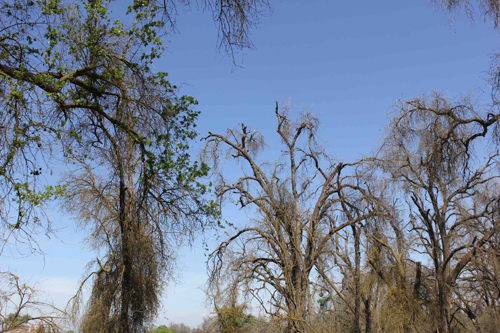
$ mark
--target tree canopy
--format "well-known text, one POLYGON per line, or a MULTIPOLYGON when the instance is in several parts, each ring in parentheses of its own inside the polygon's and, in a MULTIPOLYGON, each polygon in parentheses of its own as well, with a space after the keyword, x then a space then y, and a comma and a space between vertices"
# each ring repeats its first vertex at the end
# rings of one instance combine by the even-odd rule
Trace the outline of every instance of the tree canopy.
MULTIPOLYGON (((52 223, 43 208, 55 199, 86 233, 88 245, 96 252, 67 311, 81 316, 76 324, 82 332, 142 332, 150 330, 161 306, 160 295, 173 274, 177 248, 193 241, 198 234, 221 224, 221 207, 226 198, 256 215, 244 225, 226 230, 225 237, 208 257, 208 295, 215 312, 198 331, 211 332, 468 332, 494 332, 500 323, 500 246, 498 145, 500 141, 498 100, 500 72, 496 63, 492 64, 492 101, 481 105, 469 97, 451 99, 438 92, 396 103, 381 146, 367 158, 351 161, 336 158, 319 143, 320 120, 309 111, 295 116, 287 105, 275 109, 277 135, 281 154, 274 160, 266 160, 260 152, 271 142, 245 124, 224 133, 208 132, 200 161, 192 149, 199 113, 196 98, 183 95, 165 73, 153 70, 164 51, 163 37, 175 31, 179 9, 197 6, 210 12, 219 32, 217 45, 234 59, 236 51, 253 46, 248 33, 271 8, 268 0, 135 0, 113 13, 113 0, 0 0, 0 201, 1 237, 0 256, 11 246, 24 253, 39 251, 37 233, 52 234, 52 223), (220 166, 230 160, 241 166, 234 180, 220 166), (89 302, 83 303, 84 286, 91 284, 89 302), (215 179, 215 193, 211 193, 210 175, 215 179), (260 310, 259 317, 250 313, 252 306, 260 310)), ((3 330, 33 322, 44 323, 57 332, 61 311, 35 298, 36 290, 22 283, 13 273, 1 272, 0 312, 3 330)), ((497 0, 478 0, 479 11, 499 29, 500 6, 497 0)), ((439 0, 449 13, 462 8, 473 14, 473 2, 466 0, 439 0)), ((158 327, 154 332, 190 332, 189 326, 172 324, 158 327)))
MULTIPOLYGON (((219 213, 216 205, 205 197, 209 185, 199 180, 207 175, 207 165, 192 161, 189 150, 191 141, 196 137, 195 124, 199 112, 192 108, 198 103, 193 97, 179 95, 177 87, 168 82, 167 73, 155 72, 150 67, 164 50, 162 36, 175 27, 176 5, 189 6, 189 1, 133 1, 128 4, 126 20, 121 20, 110 10, 113 0, 93 0, 77 2, 40 0, 36 1, 0 1, 0 60, 1 126, 0 181, 3 242, 1 249, 13 245, 24 251, 44 251, 37 246, 36 232, 50 233, 52 228, 43 211, 44 203, 60 197, 69 213, 76 215, 90 233, 88 242, 97 250, 103 251, 104 256, 96 259, 85 281, 93 277, 94 290, 84 323, 84 330, 102 329, 139 332, 156 314, 160 294, 175 256, 175 246, 192 240, 197 231, 202 230, 216 220, 219 213), (72 174, 62 182, 49 183, 43 175, 53 170, 54 165, 61 162, 71 164, 72 174)), ((264 1, 207 1, 202 4, 211 10, 220 29, 220 45, 227 51, 250 46, 248 31, 268 4, 264 1)))

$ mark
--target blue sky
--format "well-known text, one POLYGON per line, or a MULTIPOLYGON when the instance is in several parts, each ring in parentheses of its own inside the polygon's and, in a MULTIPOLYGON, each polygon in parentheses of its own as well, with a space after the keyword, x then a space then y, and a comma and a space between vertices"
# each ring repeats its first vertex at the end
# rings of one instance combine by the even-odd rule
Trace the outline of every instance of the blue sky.
MULTIPOLYGON (((427 0, 345 1, 289 1, 274 2, 274 12, 252 31, 253 49, 245 51, 241 67, 233 67, 231 58, 218 53, 216 49, 217 32, 209 12, 192 11, 181 14, 178 19, 178 34, 167 37, 169 50, 156 65, 157 69, 170 73, 171 81, 181 87, 181 92, 194 96, 200 103, 198 108, 202 113, 197 125, 202 137, 208 131, 221 132, 242 122, 263 132, 269 144, 267 158, 279 151, 276 147, 274 105, 290 98, 297 112, 310 107, 323 123, 321 135, 329 153, 347 162, 374 151, 382 137, 392 106, 397 99, 407 99, 436 90, 444 91, 450 97, 472 92, 485 99, 489 91, 486 80, 492 57, 499 48, 499 33, 493 30, 492 24, 477 16, 473 22, 464 15, 458 15, 452 25, 447 15, 435 10, 427 0)), ((14 259, 2 258, 2 269, 10 268, 31 281, 39 281, 49 297, 61 306, 75 289, 87 262, 97 255, 88 250, 82 242, 84 234, 76 229, 75 222, 54 206, 49 213, 56 225, 62 228, 58 239, 39 237, 46 257, 35 256, 14 259)), ((196 327, 211 310, 204 307, 204 295, 200 288, 206 280, 205 257, 199 241, 193 248, 180 249, 178 273, 174 283, 166 290, 163 309, 157 323, 163 324, 173 321, 196 327)), ((251 218, 251 213, 239 212, 231 206, 223 209, 225 218, 238 224, 251 218)), ((213 231, 205 235, 214 246, 213 231)))

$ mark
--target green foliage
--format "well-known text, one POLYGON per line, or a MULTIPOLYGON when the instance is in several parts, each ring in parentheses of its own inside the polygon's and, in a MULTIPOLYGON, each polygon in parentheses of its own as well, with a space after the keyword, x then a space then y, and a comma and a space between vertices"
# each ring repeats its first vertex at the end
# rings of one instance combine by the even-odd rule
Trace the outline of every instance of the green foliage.
POLYGON ((321 292, 320 297, 317 301, 320 308, 321 312, 326 312, 328 308, 328 305, 331 301, 332 303, 332 298, 330 294, 323 295, 321 292))
POLYGON ((12 328, 18 327, 28 323, 31 318, 31 316, 27 314, 23 315, 21 315, 17 313, 11 313, 7 315, 7 316, 3 321, 2 323, 3 327, 12 328))
POLYGON ((249 325, 253 324, 254 318, 251 314, 246 315, 245 312, 246 307, 242 305, 238 306, 225 306, 217 310, 217 317, 221 333, 229 333, 246 332, 249 325))
MULTIPOLYGON (((206 199, 210 186, 203 181, 209 170, 206 164, 191 160, 191 143, 197 136, 195 125, 200 112, 194 109, 198 102, 193 97, 179 95, 178 89, 168 81, 168 73, 156 73, 151 70, 151 63, 162 54, 161 31, 164 27, 163 10, 149 2, 133 2, 128 13, 136 17, 130 24, 113 17, 109 7, 112 0, 90 0, 77 3, 62 1, 13 2, 0 0, 0 115, 5 119, 0 130, 0 190, 19 217, 7 226, 18 241, 30 244, 35 228, 42 228, 43 206, 53 199, 62 198, 72 214, 77 215, 90 232, 93 246, 105 254, 95 263, 99 272, 95 277, 92 295, 83 325, 90 331, 105 329, 112 331, 140 330, 154 318, 159 305, 159 295, 166 280, 176 246, 193 239, 195 233, 209 225, 220 216, 216 203, 206 199), (50 185, 41 177, 42 171, 51 170, 53 156, 75 166, 83 172, 72 172, 64 184, 50 185)), ((9 210, 1 208, 2 219, 10 220, 9 210)), ((44 227, 50 231, 50 223, 44 227)))
POLYGON ((162 325, 156 328, 156 329, 151 332, 153 333, 176 333, 175 331, 170 329, 166 326, 164 325, 162 325))
MULTIPOLYGON (((168 73, 155 73, 149 68, 153 61, 161 56, 164 47, 160 38, 164 29, 163 10, 152 2, 134 1, 127 11, 136 18, 131 24, 114 17, 109 8, 113 0, 99 0, 76 3, 64 1, 45 1, 13 2, 0 0, 0 93, 1 116, 5 119, 1 130, 0 163, 0 190, 18 216, 17 220, 10 223, 18 232, 12 235, 19 238, 23 226, 28 227, 23 237, 28 237, 41 224, 44 204, 64 195, 65 187, 57 185, 47 186, 41 177, 42 171, 51 170, 52 152, 60 150, 66 162, 73 164, 83 160, 94 161, 101 148, 108 149, 110 141, 106 137, 106 133, 113 135, 119 133, 133 142, 140 151, 142 167, 134 166, 145 191, 166 182, 180 184, 183 191, 197 192, 202 196, 209 192, 209 187, 201 179, 208 174, 208 166, 190 160, 190 142, 198 136, 194 125, 200 112, 193 109, 198 103, 192 96, 178 96, 177 87, 168 82, 168 73), (143 122, 134 122, 123 118, 123 108, 136 110, 133 116, 143 122)), ((199 215, 217 216, 219 212, 216 203, 198 199, 199 215)), ((163 201, 173 204, 175 195, 165 198, 169 192, 163 193, 158 189, 163 201)), ((5 219, 9 219, 9 207, 5 207, 0 212, 5 219)))
MULTIPOLYGON (((196 138, 197 102, 193 97, 180 95, 177 87, 169 82, 167 73, 155 73, 151 66, 162 54, 165 48, 161 37, 174 23, 175 1, 129 1, 126 19, 118 17, 109 10, 113 0, 87 0, 83 1, 47 0, 24 1, 0 0, 0 116, 3 120, 0 130, 0 198, 0 219, 7 221, 8 234, 16 243, 36 251, 36 240, 32 237, 39 231, 51 233, 50 221, 44 218, 44 206, 52 200, 59 198, 64 200, 69 211, 78 216, 90 234, 89 239, 92 246, 105 254, 95 262, 92 293, 83 324, 90 331, 141 331, 156 315, 160 293, 171 268, 170 260, 180 244, 191 241, 197 232, 219 221, 220 214, 217 202, 206 199, 212 185, 205 182, 209 167, 191 159, 191 142, 196 138), (61 160, 74 169, 63 184, 53 183, 53 177, 43 177, 57 167, 61 160)), ((246 4, 209 1, 204 4, 220 17, 229 18, 220 25, 228 45, 248 46, 246 32, 263 1, 253 0, 246 4), (234 39, 233 28, 239 36, 234 39)))

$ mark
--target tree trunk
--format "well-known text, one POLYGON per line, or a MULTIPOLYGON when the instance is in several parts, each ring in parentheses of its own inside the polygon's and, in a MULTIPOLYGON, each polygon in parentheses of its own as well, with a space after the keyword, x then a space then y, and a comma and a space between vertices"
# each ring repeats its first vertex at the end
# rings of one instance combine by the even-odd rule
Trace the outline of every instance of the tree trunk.
POLYGON ((307 281, 307 278, 303 276, 305 274, 303 270, 297 269, 292 270, 292 292, 293 298, 287 300, 287 305, 289 310, 288 315, 289 318, 287 328, 285 332, 289 333, 304 332, 305 330, 305 324, 304 324, 306 317, 307 287, 304 282, 307 281))
MULTIPOLYGON (((307 289, 308 279, 303 267, 301 250, 302 234, 302 230, 300 226, 300 221, 294 219, 291 223, 295 224, 289 230, 291 245, 289 250, 291 254, 291 262, 292 264, 290 277, 291 285, 288 290, 291 290, 291 298, 287 300, 288 314, 288 323, 286 331, 292 333, 305 331, 305 327, 304 323, 306 315, 307 289)), ((295 204, 295 215, 300 216, 300 211, 298 207, 298 203, 295 204)))
POLYGON ((416 265, 415 281, 414 286, 414 295, 417 300, 420 300, 421 296, 421 290, 422 277, 421 262, 417 262, 416 265))
POLYGON ((128 310, 129 312, 130 302, 131 266, 131 256, 129 243, 130 233, 130 224, 129 217, 127 213, 127 201, 126 203, 127 189, 123 180, 124 176, 121 172, 120 189, 120 203, 119 207, 120 211, 119 215, 120 221, 121 240, 122 242, 121 246, 123 271, 120 292, 121 290, 121 298, 120 321, 119 325, 121 333, 130 333, 128 310))
POLYGON ((450 322, 448 318, 449 310, 449 292, 445 284, 443 276, 438 276, 438 314, 439 316, 438 321, 439 333, 450 333, 450 322))
POLYGON ((372 324, 371 301, 371 297, 367 297, 364 301, 365 309, 365 333, 370 333, 371 331, 372 324))
POLYGON ((296 296, 295 300, 290 300, 288 301, 289 313, 289 317, 287 327, 285 331, 287 333, 297 333, 305 331, 305 323, 304 323, 306 315, 306 294, 305 290, 299 291, 301 290, 296 290, 296 296))
POLYGON ((360 262, 361 258, 360 251, 360 233, 354 225, 352 227, 354 237, 355 257, 354 282, 354 314, 353 333, 361 333, 360 322, 360 316, 361 318, 360 307, 361 298, 360 291, 360 262))

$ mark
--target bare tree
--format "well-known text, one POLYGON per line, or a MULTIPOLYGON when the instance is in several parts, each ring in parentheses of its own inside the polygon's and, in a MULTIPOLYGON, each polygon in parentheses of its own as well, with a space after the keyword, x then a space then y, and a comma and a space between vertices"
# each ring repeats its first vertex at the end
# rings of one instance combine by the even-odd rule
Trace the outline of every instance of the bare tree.
POLYGON ((137 1, 128 8, 138 13, 143 12, 148 9, 154 12, 161 22, 174 31, 176 30, 176 21, 178 14, 179 5, 185 9, 191 9, 193 5, 207 11, 211 12, 212 17, 218 28, 218 48, 231 56, 234 63, 237 50, 238 52, 253 46, 250 37, 250 33, 251 29, 258 25, 262 16, 264 16, 271 12, 272 8, 271 1, 267 0, 190 0, 156 0, 152 1, 137 1))
MULTIPOLYGON (((370 207, 363 207, 376 213, 361 224, 352 226, 336 234, 329 245, 329 253, 322 258, 316 269, 320 277, 320 287, 329 293, 328 301, 325 317, 334 322, 335 329, 339 331, 367 332, 383 330, 400 331, 408 331, 413 323, 422 327, 421 317, 416 316, 418 301, 414 295, 412 279, 416 269, 410 258, 409 249, 412 241, 404 227, 404 223, 397 206, 396 193, 389 182, 384 179, 376 169, 370 160, 352 174, 357 183, 364 188, 369 197, 378 199, 372 201, 372 205, 376 205, 376 210, 370 207)), ((356 213, 353 209, 344 210, 352 215, 356 213)), ((356 209, 361 209, 363 205, 357 204, 356 209)))
POLYGON ((489 18, 493 21, 495 29, 498 29, 500 26, 500 2, 497 0, 479 0, 475 1, 467 0, 433 0, 433 2, 443 6, 445 10, 451 13, 455 12, 463 8, 466 10, 468 15, 472 16, 475 10, 481 12, 484 16, 485 20, 489 18), (480 8, 474 8, 474 2, 478 7, 480 8))
POLYGON ((492 116, 481 118, 468 100, 463 100, 460 104, 452 105, 438 93, 429 98, 424 97, 398 105, 398 113, 392 121, 383 149, 383 168, 401 188, 405 196, 410 216, 411 232, 418 238, 417 245, 413 250, 427 256, 431 261, 436 293, 435 301, 437 326, 440 332, 451 332, 456 312, 453 305, 457 281, 480 248, 496 235, 500 229, 496 216, 499 205, 497 183, 498 175, 494 167, 497 163, 497 153, 488 154, 482 164, 475 160, 475 149, 487 133, 489 127, 495 123, 497 118, 492 116))
POLYGON ((25 325, 40 324, 54 332, 62 332, 61 328, 66 316, 65 312, 42 300, 40 291, 36 289, 36 286, 30 286, 22 282, 18 276, 9 272, 0 272, 0 332, 10 331, 25 325))
MULTIPOLYGON (((371 215, 361 223, 352 225, 348 228, 338 232, 329 241, 324 251, 325 255, 321 257, 316 265, 316 269, 321 281, 320 285, 328 292, 331 300, 338 298, 345 304, 335 311, 342 312, 345 319, 344 325, 354 332, 361 332, 362 328, 363 308, 366 315, 365 326, 369 332, 371 324, 370 307, 370 296, 365 285, 364 277, 365 271, 363 266, 366 256, 363 256, 363 242, 364 230, 376 219, 383 216, 385 209, 382 204, 382 196, 376 195, 373 188, 369 186, 371 175, 366 174, 364 165, 360 163, 351 176, 351 181, 362 190, 357 193, 350 192, 349 203, 341 202, 340 207, 342 212, 346 215, 347 219, 352 220, 358 216, 371 215), (364 202, 367 198, 372 198, 369 206, 364 202), (377 196, 377 200, 372 199, 377 196)), ((347 191, 343 191, 344 196, 347 191)))
POLYGON ((247 226, 239 230, 212 253, 209 258, 210 286, 213 294, 224 287, 239 289, 246 295, 258 303, 263 310, 277 320, 285 321, 287 332, 301 332, 313 329, 308 322, 308 315, 314 303, 310 278, 314 267, 319 265, 321 257, 329 255, 328 245, 336 234, 345 228, 361 223, 374 214, 370 196, 345 173, 347 169, 356 165, 332 161, 317 142, 318 120, 309 113, 303 113, 295 123, 290 119, 287 105, 280 112, 276 104, 277 132, 284 147, 283 156, 272 164, 258 162, 258 152, 265 145, 262 135, 242 124, 240 130, 228 130, 226 135, 209 133, 204 154, 218 162, 222 151, 227 151, 227 156, 243 164, 242 174, 236 181, 229 181, 219 174, 220 180, 217 186, 217 195, 222 199, 230 195, 241 208, 255 209, 258 217, 247 226))
MULTIPOLYGON (((452 16, 459 12, 460 10, 464 9, 469 17, 473 20, 475 15, 479 13, 483 15, 485 21, 491 20, 495 30, 500 30, 500 1, 496 0, 433 0, 432 2, 452 16)), ((493 103, 500 106, 500 53, 498 53, 493 58, 490 70, 491 95, 493 103)))

